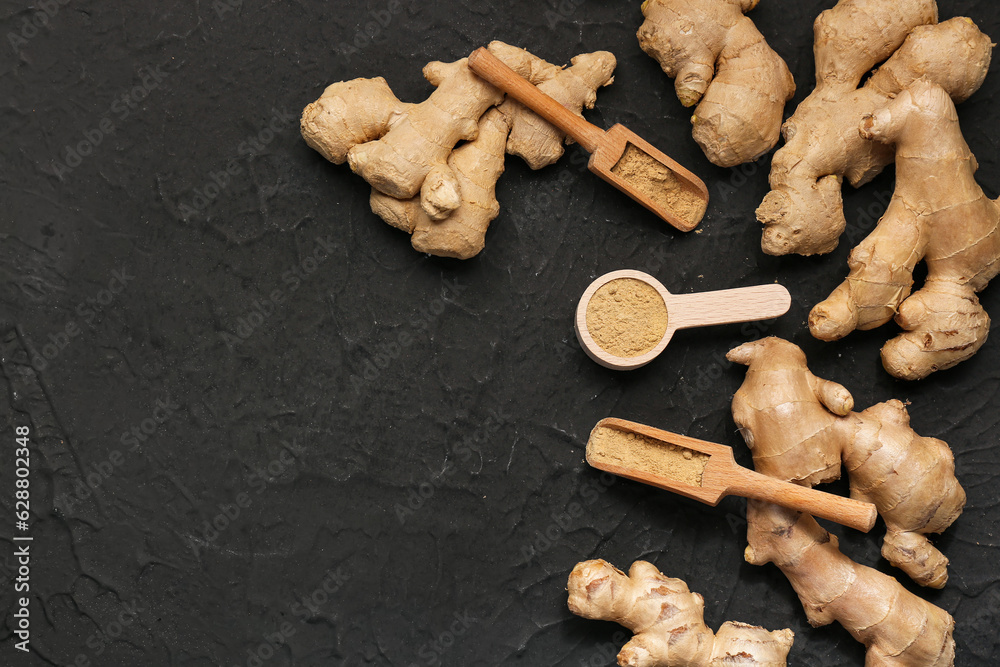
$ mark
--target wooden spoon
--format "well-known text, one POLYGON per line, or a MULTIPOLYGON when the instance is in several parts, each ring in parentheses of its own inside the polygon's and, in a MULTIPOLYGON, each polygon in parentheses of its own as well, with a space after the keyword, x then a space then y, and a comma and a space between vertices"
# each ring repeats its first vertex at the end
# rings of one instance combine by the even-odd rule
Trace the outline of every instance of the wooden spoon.
POLYGON ((791 297, 786 288, 779 284, 772 284, 689 294, 672 294, 653 276, 637 270, 619 270, 600 276, 586 289, 579 302, 575 319, 575 328, 578 340, 586 353, 597 363, 615 370, 631 370, 649 363, 661 353, 678 329, 770 319, 778 317, 787 312, 791 304, 791 297), (587 313, 590 302, 597 290, 609 282, 620 278, 629 278, 645 282, 654 288, 663 300, 667 313, 667 325, 663 337, 656 346, 644 354, 633 357, 623 357, 612 354, 601 347, 594 339, 588 327, 587 313))
POLYGON ((842 497, 772 478, 742 467, 736 464, 731 447, 700 440, 620 419, 606 417, 596 425, 588 442, 586 453, 588 463, 595 468, 650 485, 714 506, 726 495, 736 495, 762 500, 807 513, 865 532, 873 527, 877 517, 877 509, 873 504, 842 497), (601 435, 604 428, 646 437, 653 442, 638 440, 611 448, 601 435), (692 471, 700 471, 700 484, 691 484, 663 475, 662 471, 672 471, 692 482, 692 471), (689 459, 683 450, 689 450, 692 454, 689 459))
POLYGON ((709 196, 707 188, 702 180, 621 124, 616 124, 606 132, 573 113, 515 72, 485 48, 479 48, 470 55, 467 63, 474 73, 505 92, 566 133, 592 155, 588 163, 590 170, 678 229, 688 231, 694 229, 703 217, 709 196))

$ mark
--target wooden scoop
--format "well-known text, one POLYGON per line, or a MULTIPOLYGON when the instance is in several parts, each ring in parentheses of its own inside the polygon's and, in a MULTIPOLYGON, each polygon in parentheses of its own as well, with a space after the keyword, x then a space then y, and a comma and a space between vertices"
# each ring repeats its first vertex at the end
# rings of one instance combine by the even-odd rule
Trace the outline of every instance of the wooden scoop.
POLYGON ((577 308, 574 325, 578 340, 588 356, 601 365, 616 370, 630 370, 648 364, 662 352, 678 329, 770 319, 778 317, 787 312, 791 304, 791 297, 786 288, 779 283, 689 294, 672 294, 653 276, 637 270, 619 270, 604 275, 592 282, 582 295, 577 308), (667 313, 667 324, 663 337, 655 347, 643 354, 632 357, 618 356, 607 351, 598 344, 588 327, 587 319, 588 307, 595 293, 606 284, 620 278, 629 278, 645 282, 654 288, 663 300, 667 313))
POLYGON ((588 463, 595 468, 650 485, 714 506, 726 495, 737 495, 769 502, 836 522, 866 533, 873 527, 877 517, 877 510, 873 504, 846 498, 775 479, 737 465, 730 447, 696 439, 616 418, 605 418, 596 425, 588 442, 586 454, 588 463), (635 440, 626 440, 625 436, 609 437, 613 432, 636 435, 635 440))
POLYGON ((688 231, 694 229, 703 217, 709 196, 707 188, 702 180, 624 126, 617 124, 606 132, 573 113, 515 72, 485 48, 479 48, 470 55, 467 63, 474 73, 505 92, 566 133, 592 155, 587 166, 590 170, 678 229, 688 231))

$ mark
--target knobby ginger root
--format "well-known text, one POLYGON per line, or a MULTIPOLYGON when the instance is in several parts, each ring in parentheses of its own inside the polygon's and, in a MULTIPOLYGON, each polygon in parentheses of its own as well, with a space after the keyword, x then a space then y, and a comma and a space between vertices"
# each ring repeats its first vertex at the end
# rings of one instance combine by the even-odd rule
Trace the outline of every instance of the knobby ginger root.
POLYGON ((755 7, 759 0, 647 0, 641 5, 645 20, 637 34, 641 49, 659 62, 666 75, 674 78, 677 95, 684 106, 698 105, 692 117, 693 136, 711 162, 719 166, 728 167, 752 160, 769 151, 778 141, 784 105, 795 93, 794 81, 784 61, 768 45, 753 23, 744 13, 755 7))
POLYGON ((954 663, 953 618, 945 611, 909 592, 892 577, 854 562, 840 551, 837 538, 826 531, 811 516, 760 501, 749 500, 747 514, 749 544, 745 553, 746 562, 757 565, 774 563, 785 574, 801 601, 810 624, 816 627, 838 621, 856 640, 867 646, 866 667, 951 667, 954 663))
POLYGON ((841 196, 842 177, 850 169, 858 184, 873 177, 891 160, 891 155, 856 136, 855 127, 864 113, 884 101, 873 88, 858 89, 862 77, 896 50, 915 26, 938 22, 936 0, 904 0, 895 4, 884 0, 840 0, 836 6, 821 13, 814 22, 814 51, 816 66, 816 87, 781 128, 787 144, 775 152, 770 177, 772 190, 757 209, 757 218, 765 227, 761 242, 764 252, 775 255, 795 253, 809 255, 833 251, 845 227, 841 196))
MULTIPOLYGON (((390 224, 413 234, 412 243, 416 249, 436 255, 464 258, 475 256, 483 247, 486 228, 500 210, 494 196, 495 184, 502 172, 504 152, 521 156, 534 169, 553 163, 563 154, 564 134, 513 100, 502 103, 500 113, 483 113, 503 100, 502 93, 473 74, 464 59, 453 63, 432 62, 424 68, 424 75, 437 89, 423 104, 408 104, 396 99, 383 78, 361 79, 330 85, 319 99, 305 108, 300 124, 306 142, 334 163, 346 162, 373 186, 371 201, 373 210, 390 224), (453 149, 462 140, 469 142, 453 149)), ((566 69, 552 65, 524 50, 495 41, 488 48, 516 72, 539 86, 578 115, 583 107, 592 108, 598 88, 611 82, 616 60, 608 51, 578 55, 566 69)))
POLYGON ((771 189, 757 210, 757 220, 764 225, 762 248, 767 254, 822 254, 834 250, 845 227, 841 188, 844 177, 856 188, 873 179, 895 158, 891 147, 865 139, 856 130, 863 117, 889 101, 896 94, 922 76, 944 87, 956 102, 964 101, 981 86, 990 64, 992 42, 969 18, 959 17, 937 24, 937 9, 934 0, 910 0, 892 3, 881 0, 841 0, 835 7, 820 14, 815 25, 816 87, 781 128, 786 144, 775 153, 770 172, 771 189), (862 77, 883 60, 881 67, 858 89, 862 77))
POLYGON ((568 579, 568 608, 575 614, 589 619, 615 621, 635 634, 618 655, 618 665, 638 667, 721 667, 734 664, 765 667, 783 667, 795 635, 788 629, 770 632, 762 628, 741 623, 725 622, 716 634, 704 624, 704 598, 690 591, 683 580, 666 577, 647 561, 635 561, 627 575, 602 559, 577 563, 568 579))
POLYGON ((894 318, 905 331, 882 347, 882 362, 888 372, 902 379, 920 379, 935 371, 951 367, 973 356, 988 338, 990 320, 976 296, 1000 270, 1000 205, 987 197, 975 179, 976 161, 962 135, 953 101, 944 88, 921 78, 861 122, 861 135, 896 148, 896 186, 891 202, 875 230, 850 253, 850 276, 809 314, 809 327, 814 336, 822 340, 836 340, 856 329, 873 329, 894 318), (929 271, 924 286, 911 295, 914 266, 923 259, 929 271))
POLYGON ((462 204, 444 220, 435 220, 426 214, 418 198, 402 200, 391 197, 373 189, 370 200, 372 210, 390 224, 411 234, 411 243, 418 251, 464 259, 478 254, 484 246, 488 225, 499 213, 499 204, 495 197, 495 185, 504 169, 505 144, 510 127, 508 118, 498 109, 491 109, 480 120, 477 138, 457 148, 449 157, 448 166, 456 176, 462 195, 462 204))
POLYGON ((306 143, 335 163, 348 161, 352 169, 382 193, 399 198, 410 198, 420 193, 423 208, 429 216, 439 220, 459 205, 460 199, 456 178, 447 166, 447 159, 454 145, 462 139, 475 139, 478 120, 486 109, 500 102, 502 93, 477 77, 468 68, 466 58, 451 64, 431 62, 424 69, 424 75, 438 89, 422 104, 404 104, 394 96, 383 78, 356 80, 331 84, 319 99, 306 107, 301 118, 301 131, 306 143))
POLYGON ((908 412, 898 399, 878 404, 859 413, 853 412, 854 400, 842 385, 816 377, 809 371, 803 351, 788 341, 772 337, 738 346, 727 355, 728 360, 749 366, 745 380, 735 395, 732 404, 734 418, 753 455, 756 471, 770 476, 808 486, 838 479, 842 463, 847 469, 853 498, 875 504, 887 527, 882 550, 883 557, 922 585, 941 589, 947 580, 948 559, 929 542, 926 535, 943 531, 960 516, 967 496, 955 476, 954 458, 947 444, 939 439, 920 436, 910 428, 908 412))

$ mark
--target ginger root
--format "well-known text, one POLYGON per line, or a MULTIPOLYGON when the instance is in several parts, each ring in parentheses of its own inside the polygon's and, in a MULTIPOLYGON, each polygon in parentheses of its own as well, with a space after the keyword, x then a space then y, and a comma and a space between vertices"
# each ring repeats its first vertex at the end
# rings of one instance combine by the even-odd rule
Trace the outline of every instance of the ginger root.
MULTIPOLYGON (((563 133, 511 99, 502 104, 499 113, 484 113, 502 101, 503 93, 473 74, 464 59, 451 63, 431 62, 424 69, 425 78, 437 88, 426 101, 416 105, 398 101, 382 78, 356 80, 331 84, 319 99, 306 107, 301 118, 301 133, 308 144, 334 163, 346 162, 373 187, 371 209, 391 225, 411 233, 415 249, 437 255, 467 259, 482 250, 487 227, 500 210, 494 194, 496 182, 503 170, 504 152, 521 156, 535 170, 554 162, 563 154, 563 133)), ((594 105, 596 89, 611 82, 616 62, 612 53, 600 52, 576 56, 568 69, 555 66, 519 48, 495 41, 487 47, 510 67, 577 113, 594 105)))
POLYGON ((760 501, 750 500, 748 504, 748 546, 745 552, 745 561, 756 565, 775 564, 785 574, 802 603, 810 624, 817 627, 837 621, 857 640, 867 647, 866 667, 951 667, 954 663, 954 620, 947 612, 909 592, 892 577, 854 562, 840 551, 837 538, 826 531, 811 516, 760 501))
POLYGON ((692 117, 693 136, 711 162, 719 166, 728 167, 755 159, 773 148, 778 141, 784 105, 794 94, 795 84, 786 64, 768 45, 753 23, 744 13, 754 8, 760 0, 645 0, 641 8, 645 19, 637 34, 642 50, 659 62, 664 72, 674 80, 677 96, 684 106, 698 105, 692 117))
POLYGON ((741 623, 725 622, 716 634, 704 624, 704 598, 691 592, 683 580, 666 577, 647 561, 635 561, 627 575, 602 559, 578 563, 568 578, 568 607, 574 614, 590 619, 614 621, 631 630, 635 635, 618 653, 618 664, 624 667, 721 667, 734 664, 765 667, 783 667, 795 635, 788 629, 770 632, 762 628, 741 623))
POLYGON ((849 259, 850 275, 826 300, 815 306, 808 317, 811 334, 822 340, 836 340, 856 329, 873 329, 894 318, 905 332, 886 343, 880 354, 886 371, 901 379, 920 379, 937 370, 949 368, 973 356, 985 342, 991 322, 976 296, 1000 270, 1000 205, 987 197, 974 178, 978 165, 962 135, 955 106, 947 91, 926 79, 918 79, 891 101, 864 118, 859 129, 863 136, 896 148, 896 188, 887 210, 874 231, 853 250, 849 259), (929 272, 924 286, 911 295, 914 267, 923 259, 929 272))
POLYGON ((499 213, 500 208, 495 196, 495 184, 504 170, 505 147, 510 129, 509 120, 499 109, 491 109, 480 119, 477 139, 458 147, 448 159, 448 166, 456 176, 462 198, 461 205, 444 220, 435 220, 424 211, 418 198, 402 200, 391 197, 373 189, 370 200, 372 211, 391 225, 411 234, 411 244, 416 250, 437 255, 466 259, 479 253, 485 245, 485 234, 490 223, 499 213))
POLYGON ((757 220, 764 226, 761 247, 769 255, 829 253, 836 247, 846 225, 840 186, 845 178, 856 188, 876 177, 894 158, 892 147, 865 139, 856 130, 862 119, 922 76, 944 87, 955 102, 964 101, 981 86, 989 66, 992 47, 990 39, 969 18, 959 17, 937 24, 937 8, 934 0, 908 0, 891 4, 880 0, 841 0, 835 7, 820 14, 815 23, 816 88, 799 106, 781 128, 786 143, 775 153, 770 172, 771 189, 757 210, 757 220), (862 77, 883 60, 881 67, 858 89, 862 77))
POLYGON ((424 69, 424 76, 437 88, 425 102, 418 104, 405 104, 396 99, 382 78, 357 80, 332 84, 319 99, 305 108, 301 121, 302 134, 308 144, 336 163, 348 161, 352 169, 379 191, 398 198, 410 198, 420 193, 422 208, 433 219, 442 219, 460 204, 457 180, 447 165, 447 158, 457 141, 474 139, 478 130, 478 120, 485 110, 501 101, 502 93, 472 73, 465 58, 453 63, 431 62, 424 69))
MULTIPOLYGON (((577 55, 565 69, 546 62, 521 49, 494 40, 487 48, 499 59, 515 70, 527 68, 529 73, 525 78, 536 84, 538 88, 581 118, 583 108, 592 109, 596 101, 596 89, 612 84, 616 60, 610 52, 602 51, 577 55)), ((564 154, 564 144, 570 141, 564 133, 515 100, 508 99, 499 107, 508 118, 511 129, 507 144, 507 153, 520 157, 534 170, 553 164, 564 154)))
POLYGON ((728 353, 728 360, 749 366, 744 383, 736 393, 732 405, 734 419, 753 455, 756 470, 769 476, 809 486, 834 480, 840 477, 841 463, 848 469, 852 498, 875 504, 887 527, 882 550, 883 556, 921 585, 941 589, 947 580, 947 558, 931 544, 926 535, 943 531, 960 516, 967 496, 955 476, 954 456, 945 441, 918 435, 910 426, 906 408, 898 399, 878 404, 858 413, 853 411, 854 399, 842 385, 814 376, 807 367, 805 354, 794 343, 772 337, 740 345, 728 353))

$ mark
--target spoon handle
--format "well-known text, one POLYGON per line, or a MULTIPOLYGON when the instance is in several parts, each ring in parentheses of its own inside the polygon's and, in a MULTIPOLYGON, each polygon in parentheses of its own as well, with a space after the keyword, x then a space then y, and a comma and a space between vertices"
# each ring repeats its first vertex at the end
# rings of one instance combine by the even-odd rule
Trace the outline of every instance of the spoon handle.
POLYGON ((763 320, 775 318, 787 312, 791 304, 790 294, 784 286, 777 284, 764 285, 690 294, 671 294, 667 303, 668 315, 671 328, 681 329, 685 328, 763 320))
POLYGON ((728 493, 766 501, 817 516, 866 533, 873 527, 877 518, 877 509, 873 504, 827 493, 806 487, 778 480, 735 465, 729 482, 728 493))
POLYGON ((514 71, 485 48, 481 46, 469 56, 469 67, 475 74, 506 93, 569 135, 589 153, 593 153, 606 131, 593 125, 570 111, 554 99, 546 94, 514 71))

